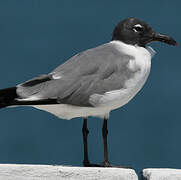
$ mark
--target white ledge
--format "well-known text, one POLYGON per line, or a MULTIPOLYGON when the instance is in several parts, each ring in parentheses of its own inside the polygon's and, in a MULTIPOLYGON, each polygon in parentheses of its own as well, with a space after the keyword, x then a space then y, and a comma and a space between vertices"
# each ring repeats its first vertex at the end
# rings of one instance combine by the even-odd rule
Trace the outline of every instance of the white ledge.
POLYGON ((138 178, 134 170, 132 169, 112 168, 108 168, 86 167, 78 167, 64 166, 42 165, 31 165, 9 164, 0 164, 0 180, 35 180, 45 179, 52 180, 120 180, 138 180, 138 178))
POLYGON ((149 169, 145 169, 142 171, 143 179, 144 180, 181 180, 181 169, 177 169, 161 168, 147 168, 149 169))

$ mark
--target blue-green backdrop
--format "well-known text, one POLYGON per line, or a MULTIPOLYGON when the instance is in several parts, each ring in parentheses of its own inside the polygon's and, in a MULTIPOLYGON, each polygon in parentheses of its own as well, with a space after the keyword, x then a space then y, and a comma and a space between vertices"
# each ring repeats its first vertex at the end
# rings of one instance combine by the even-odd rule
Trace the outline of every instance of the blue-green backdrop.
MULTIPOLYGON (((29 79, 40 74, 48 73, 60 64, 75 54, 86 49, 91 48, 109 41, 114 27, 121 20, 128 17, 136 17, 146 21, 157 31, 171 35, 180 43, 181 21, 180 22, 181 13, 180 9, 181 3, 179 0, 172 1, 166 0, 144 1, 117 0, 111 1, 99 0, 84 1, 80 0, 2 0, 0 2, 0 88, 10 87, 29 79)), ((111 117, 109 121, 109 145, 110 161, 113 163, 132 166, 139 171, 143 168, 150 167, 168 167, 181 168, 181 94, 181 55, 180 46, 174 47, 154 42, 151 46, 158 52, 152 61, 152 70, 148 80, 144 87, 132 101, 121 109, 116 110, 111 113, 111 117)), ((19 107, 15 108, 0 109, 0 163, 10 163, 59 164, 81 166, 83 151, 81 128, 82 128, 82 119, 78 118, 70 121, 61 120, 51 114, 28 107, 19 107)), ((103 160, 103 147, 101 133, 102 120, 94 118, 89 118, 88 125, 90 130, 89 143, 89 153, 91 161, 98 163, 103 160)))

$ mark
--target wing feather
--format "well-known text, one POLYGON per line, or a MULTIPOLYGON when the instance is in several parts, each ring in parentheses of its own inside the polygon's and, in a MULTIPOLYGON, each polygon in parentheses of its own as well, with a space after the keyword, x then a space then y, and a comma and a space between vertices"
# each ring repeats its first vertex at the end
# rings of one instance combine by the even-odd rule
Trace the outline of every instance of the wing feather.
POLYGON ((93 103, 90 102, 90 96, 94 94, 103 94, 109 91, 124 88, 125 81, 133 76, 134 72, 130 70, 127 66, 132 57, 121 52, 110 43, 108 43, 103 45, 96 48, 90 49, 76 55, 71 58, 63 64, 58 67, 52 72, 50 74, 41 76, 21 84, 17 86, 17 93, 19 96, 19 98, 28 98, 32 96, 35 96, 40 99, 47 99, 56 98, 58 103, 63 103, 80 106, 93 106, 93 103), (54 77, 61 77, 59 78, 52 78, 52 73, 54 77))

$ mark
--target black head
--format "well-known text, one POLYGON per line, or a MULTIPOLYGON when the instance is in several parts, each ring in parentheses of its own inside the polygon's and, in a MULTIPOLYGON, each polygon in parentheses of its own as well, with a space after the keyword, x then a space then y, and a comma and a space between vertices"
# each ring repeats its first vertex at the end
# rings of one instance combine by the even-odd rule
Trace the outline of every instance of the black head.
POLYGON ((127 18, 119 23, 115 28, 113 32, 113 35, 112 40, 119 40, 125 43, 145 47, 147 43, 149 43, 153 41, 159 41, 172 45, 177 45, 177 42, 172 38, 166 35, 163 35, 155 32, 149 25, 142 21, 138 19, 134 18, 127 18))

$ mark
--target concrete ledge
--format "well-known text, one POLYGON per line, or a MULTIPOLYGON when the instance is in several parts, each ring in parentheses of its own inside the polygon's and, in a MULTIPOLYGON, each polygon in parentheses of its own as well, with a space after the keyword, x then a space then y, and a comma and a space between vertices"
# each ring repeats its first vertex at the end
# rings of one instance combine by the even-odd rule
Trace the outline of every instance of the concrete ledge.
POLYGON ((138 178, 134 170, 130 169, 114 168, 108 168, 86 167, 77 167, 63 166, 41 165, 36 165, 4 164, 0 164, 0 180, 41 180, 47 179, 50 180, 138 180, 138 178))
POLYGON ((147 168, 149 169, 145 169, 142 171, 143 179, 144 180, 181 180, 181 169, 176 169, 160 168, 147 168))

